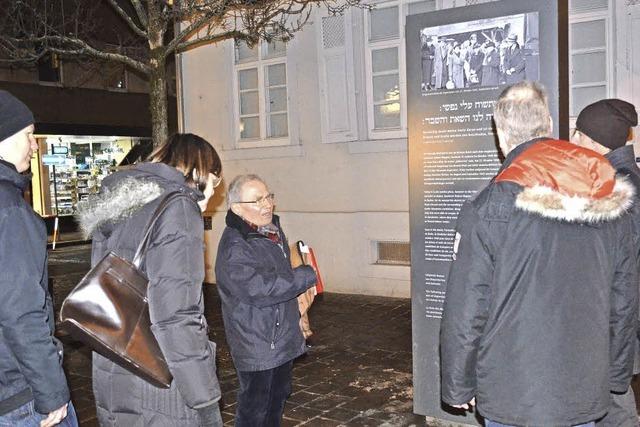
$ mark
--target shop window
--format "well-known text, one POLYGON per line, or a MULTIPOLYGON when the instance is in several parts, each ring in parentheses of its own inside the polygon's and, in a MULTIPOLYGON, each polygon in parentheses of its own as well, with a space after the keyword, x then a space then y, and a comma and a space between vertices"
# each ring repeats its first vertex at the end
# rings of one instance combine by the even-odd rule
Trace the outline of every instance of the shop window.
POLYGON ((406 137, 407 133, 405 62, 405 42, 404 29, 407 15, 426 12, 435 10, 436 6, 435 1, 418 1, 412 2, 403 0, 389 3, 377 3, 375 7, 367 12, 365 45, 366 49, 366 70, 368 129, 370 139, 385 139, 406 137))
POLYGON ((235 61, 237 133, 238 148, 268 146, 289 144, 289 109, 287 81, 286 45, 279 41, 263 42, 251 48, 245 42, 235 42, 235 61))
POLYGON ((66 216, 75 215, 78 203, 87 199, 90 195, 99 191, 102 180, 116 169, 139 142, 137 138, 121 137, 74 136, 66 135, 62 136, 39 136, 40 149, 37 154, 40 161, 37 175, 38 179, 33 191, 38 193, 39 204, 33 207, 43 216, 66 216))

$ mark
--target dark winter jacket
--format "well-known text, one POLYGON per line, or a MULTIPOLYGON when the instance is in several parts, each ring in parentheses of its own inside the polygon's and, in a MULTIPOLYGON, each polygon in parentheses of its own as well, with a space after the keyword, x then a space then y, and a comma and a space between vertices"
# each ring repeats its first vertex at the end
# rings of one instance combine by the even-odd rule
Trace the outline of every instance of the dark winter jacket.
POLYGON ((70 398, 66 380, 61 365, 61 355, 53 337, 54 323, 52 301, 48 291, 47 268, 46 229, 43 221, 24 200, 23 192, 29 184, 32 176, 19 174, 11 164, 0 161, 0 415, 7 413, 34 399, 36 412, 46 414, 64 405, 70 398))
POLYGON ((140 241, 146 224, 160 202, 162 195, 175 190, 183 192, 185 196, 172 201, 156 223, 142 268, 149 278, 148 299, 152 329, 173 376, 170 390, 157 388, 96 353, 93 357, 93 385, 99 422, 104 426, 142 426, 153 425, 198 426, 200 422, 195 408, 217 408, 220 393, 215 364, 215 345, 208 341, 206 321, 203 314, 202 283, 204 279, 203 223, 197 200, 203 199, 202 193, 185 185, 185 178, 177 169, 160 163, 143 163, 130 170, 115 173, 104 180, 100 194, 81 208, 80 220, 84 231, 93 237, 92 262, 94 266, 109 250, 131 261, 140 241))
MULTIPOLYGON (((636 190, 635 197, 635 202, 630 212, 632 216, 635 230, 634 237, 637 258, 639 277, 640 275, 640 169, 637 165, 635 159, 635 153, 632 145, 626 145, 612 151, 605 155, 615 169, 618 174, 627 177, 631 182, 636 190)), ((633 374, 640 373, 640 344, 636 352, 633 374)))
POLYGON ((621 177, 615 177, 615 171, 603 156, 564 141, 538 139, 517 147, 508 155, 500 172, 486 188, 463 206, 458 222, 453 262, 448 280, 441 332, 442 400, 449 405, 465 403, 475 396, 479 411, 486 418, 509 425, 546 426, 568 426, 590 422, 604 415, 610 406, 610 391, 625 392, 629 385, 635 348, 636 321, 638 314, 638 286, 630 216, 626 214, 634 198, 633 186, 621 177))
POLYGON ((240 371, 259 371, 274 368, 303 354, 305 350, 304 340, 299 324, 300 316, 296 297, 316 283, 316 275, 310 266, 291 267, 289 247, 284 234, 280 228, 278 217, 274 215, 273 222, 280 230, 282 247, 268 238, 253 230, 246 222, 229 210, 226 219, 226 226, 219 244, 215 268, 217 284, 221 299, 225 331, 236 369, 240 371))

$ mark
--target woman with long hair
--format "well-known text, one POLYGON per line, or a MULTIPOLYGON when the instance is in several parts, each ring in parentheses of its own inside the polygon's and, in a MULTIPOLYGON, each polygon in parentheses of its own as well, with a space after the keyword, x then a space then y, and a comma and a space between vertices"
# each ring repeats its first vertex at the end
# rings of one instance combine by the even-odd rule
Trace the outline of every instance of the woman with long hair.
POLYGON ((93 387, 100 426, 221 426, 219 407, 220 392, 215 365, 215 344, 207 339, 207 325, 203 312, 202 283, 204 279, 203 222, 201 214, 221 179, 221 161, 214 148, 201 137, 191 134, 176 134, 149 155, 148 161, 111 175, 104 180, 100 192, 81 206, 78 217, 85 234, 92 237, 92 266, 110 251, 131 260, 142 237, 145 227, 164 196, 170 192, 177 191, 185 195, 171 201, 154 226, 142 267, 149 280, 147 296, 152 330, 174 379, 169 389, 158 388, 97 353, 93 352, 93 387))

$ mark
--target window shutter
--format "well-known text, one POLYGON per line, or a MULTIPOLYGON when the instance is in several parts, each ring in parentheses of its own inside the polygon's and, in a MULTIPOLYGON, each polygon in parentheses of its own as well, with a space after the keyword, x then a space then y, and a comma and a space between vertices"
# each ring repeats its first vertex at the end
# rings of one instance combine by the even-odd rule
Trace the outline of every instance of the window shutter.
POLYGON ((353 54, 352 33, 350 25, 350 12, 346 11, 343 15, 329 15, 325 12, 319 13, 318 39, 320 92, 323 142, 343 142, 357 140, 353 54))

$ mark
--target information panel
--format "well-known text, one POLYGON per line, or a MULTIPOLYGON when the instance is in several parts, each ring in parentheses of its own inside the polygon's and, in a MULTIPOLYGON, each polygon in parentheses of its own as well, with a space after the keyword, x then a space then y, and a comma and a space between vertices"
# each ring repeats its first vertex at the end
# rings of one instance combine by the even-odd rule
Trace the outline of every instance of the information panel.
POLYGON ((463 203, 486 185, 499 169, 502 160, 498 151, 492 118, 493 107, 499 95, 506 86, 526 79, 541 81, 548 90, 552 115, 556 129, 567 129, 559 137, 567 139, 568 127, 567 0, 509 0, 408 16, 406 28, 407 95, 408 102, 411 253, 414 401, 414 412, 431 417, 476 426, 479 422, 475 414, 456 412, 440 403, 439 332, 448 273, 451 262, 457 216, 463 203))

